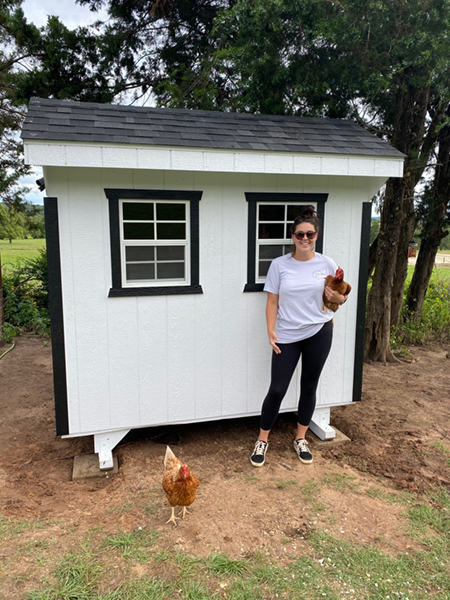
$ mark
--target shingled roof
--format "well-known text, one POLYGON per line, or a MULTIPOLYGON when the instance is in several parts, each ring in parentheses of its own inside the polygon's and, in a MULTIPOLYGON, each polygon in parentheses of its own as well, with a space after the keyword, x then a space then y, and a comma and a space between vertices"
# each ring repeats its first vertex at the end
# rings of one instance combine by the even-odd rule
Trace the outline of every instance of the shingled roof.
POLYGON ((32 98, 22 130, 22 139, 27 140, 123 144, 255 151, 348 155, 397 158, 403 156, 400 152, 351 121, 347 120, 276 116, 181 109, 166 109, 102 104, 60 100, 32 98))

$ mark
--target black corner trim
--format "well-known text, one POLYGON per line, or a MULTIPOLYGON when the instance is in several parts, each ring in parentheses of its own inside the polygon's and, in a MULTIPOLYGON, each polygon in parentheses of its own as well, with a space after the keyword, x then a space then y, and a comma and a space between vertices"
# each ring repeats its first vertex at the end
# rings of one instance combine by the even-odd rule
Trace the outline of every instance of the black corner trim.
POLYGON ((257 202, 280 202, 284 203, 295 202, 300 202, 306 204, 312 203, 317 203, 317 212, 322 226, 319 231, 316 247, 317 252, 323 253, 323 228, 325 213, 325 204, 328 198, 328 193, 297 193, 283 192, 279 193, 267 192, 246 192, 245 196, 248 203, 248 246, 247 269, 247 282, 244 288, 243 292, 260 292, 264 291, 264 284, 255 282, 256 260, 256 237, 257 215, 257 202))
POLYGON ((358 284, 357 309, 355 344, 354 372, 353 383, 353 402, 361 400, 362 394, 363 366, 364 352, 364 343, 366 312, 366 302, 368 278, 368 273, 370 242, 370 235, 372 204, 371 202, 364 202, 362 209, 361 238, 360 249, 360 258, 358 284))
POLYGON ((104 189, 109 202, 111 257, 112 286, 107 297, 119 297, 192 294, 203 294, 200 284, 199 243, 199 205, 203 192, 198 191, 174 190, 104 189), (171 286, 127 288, 122 288, 120 245, 120 232, 119 199, 166 200, 182 200, 190 202, 190 223, 191 241, 190 246, 191 286, 171 286))
POLYGON ((60 249, 59 240, 58 205, 58 198, 46 197, 44 201, 48 274, 50 318, 51 322, 51 335, 53 370, 56 424, 57 435, 69 435, 68 403, 66 371, 63 311, 60 249))

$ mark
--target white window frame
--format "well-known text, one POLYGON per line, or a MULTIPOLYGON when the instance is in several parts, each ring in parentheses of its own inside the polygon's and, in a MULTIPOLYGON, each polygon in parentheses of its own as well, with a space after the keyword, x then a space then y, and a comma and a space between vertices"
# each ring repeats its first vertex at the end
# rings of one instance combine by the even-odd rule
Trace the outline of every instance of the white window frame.
MULTIPOLYGON (((161 287, 184 286, 190 286, 191 282, 191 267, 190 260, 191 254, 190 250, 191 244, 190 221, 190 201, 173 199, 175 200, 153 198, 153 199, 128 199, 119 198, 120 248, 121 255, 122 285, 123 288, 161 287), (127 282, 126 269, 127 264, 126 259, 126 248, 132 246, 147 246, 151 247, 162 246, 179 246, 185 248, 185 274, 184 278, 141 280, 136 280, 131 282, 127 282), (137 220, 131 221, 123 219, 123 206, 127 203, 139 203, 154 204, 154 231, 155 239, 147 240, 149 239, 124 240, 124 222, 130 222, 135 223, 144 222, 149 223, 149 220, 137 220), (157 240, 157 223, 184 223, 186 236, 183 240, 172 239, 170 240, 157 240), (185 207, 185 220, 158 220, 156 212, 156 204, 183 204, 185 207)), ((176 261, 157 261, 171 263, 176 261)), ((155 276, 156 274, 156 257, 155 259, 155 276)))

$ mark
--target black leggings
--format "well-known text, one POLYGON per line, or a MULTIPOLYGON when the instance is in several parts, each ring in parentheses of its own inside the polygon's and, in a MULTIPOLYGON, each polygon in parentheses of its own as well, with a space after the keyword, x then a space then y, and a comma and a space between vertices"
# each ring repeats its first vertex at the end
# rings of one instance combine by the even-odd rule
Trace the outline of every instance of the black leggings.
POLYGON ((301 355, 302 359, 301 379, 300 386, 301 390, 298 408, 297 420, 300 425, 309 426, 316 405, 316 391, 320 375, 327 359, 331 346, 333 334, 333 326, 332 321, 328 321, 314 336, 300 341, 288 344, 277 344, 282 352, 278 355, 273 350, 270 388, 263 403, 260 426, 264 430, 271 430, 276 420, 283 399, 286 393, 293 374, 301 355))

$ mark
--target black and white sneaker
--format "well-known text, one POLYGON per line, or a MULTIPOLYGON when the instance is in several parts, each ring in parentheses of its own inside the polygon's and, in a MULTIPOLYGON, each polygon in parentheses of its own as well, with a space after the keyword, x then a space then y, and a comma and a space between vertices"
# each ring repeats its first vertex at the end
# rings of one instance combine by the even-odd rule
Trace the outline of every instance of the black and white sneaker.
POLYGON ((301 462, 308 464, 313 462, 313 458, 308 445, 307 441, 304 439, 299 439, 294 441, 294 448, 301 462))
POLYGON ((261 440, 258 440, 255 445, 253 453, 250 459, 251 464, 255 467, 262 467, 265 461, 265 457, 268 447, 268 443, 261 440))

